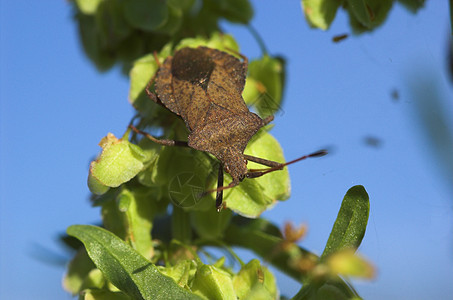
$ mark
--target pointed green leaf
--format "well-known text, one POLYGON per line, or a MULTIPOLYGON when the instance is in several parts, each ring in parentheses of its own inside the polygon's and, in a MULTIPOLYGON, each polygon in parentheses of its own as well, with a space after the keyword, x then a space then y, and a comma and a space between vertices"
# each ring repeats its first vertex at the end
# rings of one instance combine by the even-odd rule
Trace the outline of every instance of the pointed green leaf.
POLYGON ((179 286, 170 278, 160 273, 156 267, 123 241, 108 231, 99 227, 86 225, 72 225, 67 230, 68 234, 77 238, 83 242, 90 257, 96 265, 103 273, 106 278, 122 291, 134 299, 198 299, 198 297, 185 290, 179 286))
POLYGON ((334 0, 336 1, 328 0, 302 0, 302 6, 305 17, 310 26, 319 28, 325 30, 329 28, 334 19, 339 6, 342 4, 342 0, 334 0))
POLYGON ((344 197, 341 207, 334 225, 321 258, 322 259, 335 252, 346 249, 357 249, 359 246, 365 234, 369 213, 369 198, 364 186, 358 185, 349 189, 344 197))

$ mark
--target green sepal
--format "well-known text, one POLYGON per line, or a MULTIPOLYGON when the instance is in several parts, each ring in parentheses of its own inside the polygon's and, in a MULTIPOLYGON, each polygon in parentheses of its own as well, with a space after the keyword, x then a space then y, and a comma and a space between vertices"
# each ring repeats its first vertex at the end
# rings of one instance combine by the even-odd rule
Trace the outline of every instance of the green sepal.
POLYGON ((144 167, 144 163, 148 158, 145 152, 144 152, 137 146, 132 144, 125 139, 119 139, 110 133, 102 139, 99 145, 103 148, 102 152, 96 161, 93 161, 90 166, 90 173, 101 184, 110 187, 117 187, 135 177, 144 167))

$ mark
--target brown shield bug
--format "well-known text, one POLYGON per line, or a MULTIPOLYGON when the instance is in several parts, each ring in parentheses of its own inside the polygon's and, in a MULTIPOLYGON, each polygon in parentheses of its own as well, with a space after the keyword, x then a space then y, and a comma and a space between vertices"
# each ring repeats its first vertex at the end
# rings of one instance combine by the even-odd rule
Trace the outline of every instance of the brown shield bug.
POLYGON ((243 61, 225 52, 205 47, 183 48, 175 52, 174 56, 167 57, 147 86, 146 91, 149 97, 157 103, 162 105, 183 119, 189 132, 188 142, 158 139, 131 126, 133 130, 144 135, 156 143, 169 146, 185 146, 212 154, 220 161, 221 165, 219 169, 218 188, 204 193, 217 191, 216 202, 216 207, 219 212, 222 207, 223 190, 237 185, 245 178, 255 178, 276 170, 280 170, 285 166, 309 157, 321 156, 327 153, 324 149, 286 163, 280 163, 244 154, 244 150, 252 136, 261 128, 273 120, 273 115, 263 119, 249 110, 242 97, 247 71, 247 59, 241 55, 243 61), (247 160, 271 167, 263 170, 247 170, 247 160), (231 175, 233 181, 227 186, 223 187, 223 170, 231 175), (154 83, 154 92, 150 91, 150 87, 154 83))

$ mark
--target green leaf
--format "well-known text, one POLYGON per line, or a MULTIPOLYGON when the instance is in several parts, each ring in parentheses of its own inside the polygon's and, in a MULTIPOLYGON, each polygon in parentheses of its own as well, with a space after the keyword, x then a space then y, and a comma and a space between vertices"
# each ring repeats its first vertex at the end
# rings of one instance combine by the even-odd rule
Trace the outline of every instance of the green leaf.
POLYGON ((147 189, 142 189, 136 188, 131 192, 124 189, 122 193, 130 194, 127 197, 131 200, 126 211, 125 211, 128 227, 128 239, 135 250, 149 260, 153 254, 153 244, 151 235, 152 225, 152 221, 154 217, 160 210, 157 206, 156 200, 153 198, 153 194, 147 189))
POLYGON ((365 30, 370 30, 380 25, 385 21, 386 17, 392 6, 394 0, 347 0, 348 4, 347 8, 349 12, 351 24, 354 30, 359 33, 365 30), (363 29, 356 24, 357 22, 364 27, 363 29))
POLYGON ((161 26, 165 23, 168 17, 168 8, 165 1, 155 0, 126 0, 124 4, 124 11, 126 19, 133 27, 147 31, 152 31, 161 26))
POLYGON ((87 183, 88 186, 90 191, 94 194, 99 196, 104 194, 108 192, 110 188, 110 187, 107 186, 101 183, 98 179, 93 176, 91 172, 89 172, 87 183))
POLYGON ((193 276, 196 270, 196 265, 194 260, 179 260, 176 265, 169 267, 158 267, 159 271, 165 275, 170 277, 181 286, 184 287, 188 286, 190 280, 193 276))
POLYGON ((81 290, 92 289, 102 289, 106 284, 106 280, 101 271, 100 270, 95 268, 95 269, 91 270, 87 276, 84 279, 83 283, 81 287, 81 290))
MULTIPOLYGON (((265 130, 261 130, 258 134, 255 135, 249 143, 245 151, 246 154, 282 163, 286 161, 283 154, 283 150, 277 140, 265 130)), ((264 194, 273 200, 285 200, 289 198, 290 194, 290 181, 288 169, 286 166, 284 169, 272 172, 251 180, 258 182, 264 194)), ((250 161, 247 166, 251 169, 257 169, 268 168, 264 166, 250 161)))
POLYGON ((357 249, 359 246, 365 234, 369 213, 369 198, 364 186, 358 185, 349 189, 344 197, 341 207, 334 225, 321 258, 322 260, 335 252, 347 249, 357 249))
MULTIPOLYGON (((420 8, 424 7, 425 3, 425 0, 396 0, 412 13, 416 13, 420 8)), ((450 8, 451 6, 451 0, 450 2, 450 8)))
POLYGON ((222 238, 225 230, 229 224, 232 216, 231 210, 224 210, 219 213, 213 208, 215 207, 211 207, 204 211, 195 211, 191 213, 191 222, 193 227, 199 236, 204 239, 209 239, 213 240, 222 238))
POLYGON ((361 24, 367 28, 371 28, 371 17, 369 12, 367 6, 366 0, 347 0, 348 2, 348 6, 350 13, 351 17, 354 16, 361 24))
POLYGON ((260 265, 260 262, 256 259, 254 259, 242 267, 240 271, 233 277, 233 283, 235 291, 239 299, 277 299, 278 293, 275 279, 271 272, 266 268, 260 265))
POLYGON ((263 219, 247 219, 236 215, 225 232, 225 242, 232 246, 237 246, 249 249, 289 276, 301 282, 306 277, 307 273, 297 267, 297 265, 290 263, 303 256, 306 260, 317 261, 317 256, 300 247, 289 249, 284 249, 281 247, 284 241, 280 232, 277 227, 268 221, 263 219))
POLYGON ((357 300, 361 299, 355 291, 351 289, 352 288, 343 282, 330 280, 332 281, 326 281, 311 283, 305 283, 301 289, 291 300, 357 300))
POLYGON ((67 271, 63 279, 63 285, 64 289, 74 295, 80 292, 83 282, 88 275, 91 270, 95 268, 95 266, 89 257, 85 249, 81 247, 77 252, 73 259, 70 262, 67 268, 67 271))
POLYGON ((179 286, 170 278, 160 273, 157 268, 123 241, 108 231, 99 227, 86 225, 72 225, 67 230, 68 234, 77 238, 83 242, 90 257, 96 265, 103 273, 106 278, 122 291, 134 299, 198 299, 198 297, 185 290, 179 286))
MULTIPOLYGON (((237 213, 241 215, 246 217, 253 218, 257 217, 263 212, 270 206, 275 202, 270 198, 266 196, 261 189, 261 187, 255 179, 250 180, 245 180, 239 185, 231 189, 224 191, 224 201, 227 207, 237 213)), ((226 178, 230 178, 228 175, 226 178)))
POLYGON ((124 18, 122 9, 122 5, 121 0, 112 0, 108 1, 103 1, 99 6, 97 10, 95 15, 96 27, 99 33, 98 35, 102 49, 111 50, 116 48, 127 36, 131 34, 131 29, 124 18))
POLYGON ((355 250, 350 249, 336 252, 330 255, 326 260, 326 264, 329 268, 332 274, 337 274, 348 277, 357 277, 367 279, 371 279, 375 277, 375 268, 366 260, 362 257, 354 253, 355 250))
MULTIPOLYGON (((289 197, 290 191, 290 183, 288 170, 285 167, 284 169, 269 173, 261 177, 252 179, 246 179, 238 186, 225 191, 224 194, 227 207, 240 214, 247 217, 256 217, 269 208, 278 200, 285 200, 289 197)), ((245 151, 246 154, 274 161, 281 162, 285 161, 282 150, 277 140, 264 130, 260 130, 249 143, 245 151)), ((262 169, 267 167, 252 162, 248 162, 248 169, 262 169)), ((225 176, 230 180, 230 176, 225 176)))
POLYGON ((211 35, 209 39, 203 38, 204 37, 188 38, 184 39, 176 46, 175 51, 185 47, 190 47, 195 48, 201 46, 205 46, 210 48, 214 48, 223 51, 228 52, 233 55, 237 55, 239 51, 239 47, 233 36, 228 34, 223 34, 216 32, 211 35))
MULTIPOLYGON (((164 110, 164 109, 159 110, 157 105, 149 98, 145 91, 145 88, 158 69, 158 64, 153 54, 149 54, 136 60, 129 74, 130 80, 129 101, 134 107, 137 110, 145 116, 151 116, 155 117, 157 112, 164 110)), ((163 49, 157 55, 158 59, 162 62, 166 57, 170 55, 172 45, 169 43, 163 47, 163 49)))
POLYGON ((265 117, 275 114, 280 108, 282 99, 284 84, 285 73, 284 60, 280 58, 273 58, 265 54, 261 59, 252 61, 249 65, 248 71, 248 75, 243 95, 247 104, 255 107, 260 116, 265 117))
POLYGON ((214 208, 214 196, 210 194, 200 198, 202 192, 207 190, 213 188, 216 181, 217 168, 214 165, 216 161, 204 152, 176 147, 164 147, 161 152, 155 169, 156 173, 156 183, 161 184, 163 189, 167 189, 163 193, 169 197, 173 205, 177 206, 186 210, 204 210, 208 208, 214 208))
POLYGON ((103 1, 104 0, 75 0, 75 2, 77 6, 83 14, 91 15, 95 13, 98 7, 103 1))
POLYGON ((169 3, 168 4, 168 17, 165 23, 161 26, 155 30, 156 32, 173 35, 174 34, 180 29, 182 24, 183 18, 183 12, 179 5, 173 5, 169 3))
POLYGON ((177 206, 173 206, 173 211, 171 216, 172 218, 172 238, 186 244, 190 244, 192 237, 192 230, 190 224, 190 216, 188 212, 184 211, 181 207, 177 206))
POLYGON ((129 300, 132 299, 125 294, 121 292, 116 292, 105 290, 101 290, 89 289, 84 291, 83 291, 80 298, 78 299, 89 300, 129 300))
POLYGON ((96 21, 94 16, 78 13, 75 17, 78 22, 78 28, 81 41, 84 50, 87 56, 94 62, 96 66, 99 71, 105 71, 109 69, 114 65, 116 57, 116 53, 111 51, 107 51, 102 48, 100 38, 100 33, 96 25, 96 21))
POLYGON ((99 158, 91 163, 90 168, 90 173, 102 184, 111 187, 117 187, 123 183, 128 181, 140 172, 144 167, 143 162, 147 159, 146 154, 139 149, 139 147, 134 145, 123 139, 118 139, 112 134, 110 133, 100 141, 100 145, 103 149, 103 150, 99 158))
POLYGON ((236 300, 237 298, 233 286, 231 275, 225 271, 217 267, 209 265, 201 264, 198 268, 194 278, 192 284, 191 288, 194 293, 206 299, 213 300, 219 299, 220 300, 229 299, 236 300))
POLYGON ((156 201, 153 189, 136 186, 135 188, 130 190, 123 186, 117 195, 102 204, 102 211, 103 223, 106 229, 112 232, 122 239, 128 241, 133 248, 146 258, 149 259, 153 256, 153 244, 151 235, 152 225, 152 221, 156 214, 161 213, 166 209, 168 202, 162 201, 156 201))
POLYGON ((325 30, 329 28, 334 19, 339 6, 342 4, 342 0, 334 0, 336 1, 328 0, 302 0, 302 6, 305 17, 310 26, 319 28, 325 30))
POLYGON ((219 7, 217 8, 221 11, 220 14, 225 18, 231 22, 246 24, 252 19, 253 15, 253 8, 248 0, 221 0, 215 2, 219 7))

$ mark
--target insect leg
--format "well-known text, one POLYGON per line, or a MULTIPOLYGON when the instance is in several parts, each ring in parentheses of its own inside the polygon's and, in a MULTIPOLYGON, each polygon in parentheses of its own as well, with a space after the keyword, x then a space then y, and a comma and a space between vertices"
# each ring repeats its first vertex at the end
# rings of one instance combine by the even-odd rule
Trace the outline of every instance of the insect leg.
POLYGON ((272 121, 274 120, 274 116, 272 115, 270 116, 269 116, 264 119, 263 118, 264 125, 266 125, 272 121))
POLYGON ((129 129, 130 128, 135 132, 143 135, 147 138, 151 140, 156 143, 166 146, 176 146, 189 147, 187 142, 183 141, 170 140, 162 139, 158 139, 149 134, 138 129, 134 126, 133 125, 129 125, 129 129))
POLYGON ((250 161, 263 165, 271 167, 278 167, 283 165, 284 164, 280 163, 274 161, 268 160, 261 158, 248 155, 244 154, 244 158, 250 161))
POLYGON ((216 199, 216 208, 219 213, 222 208, 223 194, 223 189, 221 189, 223 186, 224 177, 223 170, 223 166, 221 165, 219 165, 218 180, 217 190, 216 199))

